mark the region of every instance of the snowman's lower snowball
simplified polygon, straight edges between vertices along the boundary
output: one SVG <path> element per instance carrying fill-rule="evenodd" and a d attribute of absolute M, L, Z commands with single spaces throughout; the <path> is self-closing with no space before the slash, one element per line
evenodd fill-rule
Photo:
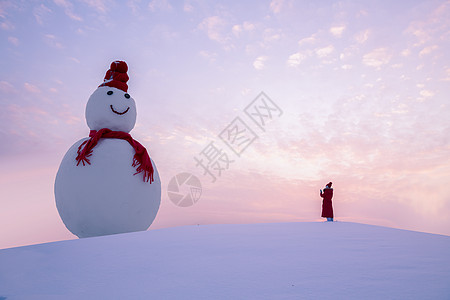
<path fill-rule="evenodd" d="M 153 161 L 154 175 L 154 180 L 151 184 L 144 182 L 139 174 L 135 175 L 136 171 L 132 164 L 134 149 L 124 140 L 101 138 L 90 157 L 91 165 L 77 166 L 76 161 L 78 146 L 87 139 L 80 140 L 69 149 L 62 161 L 55 180 L 55 195 L 57 209 L 64 223 L 69 230 L 79 238 L 146 230 L 152 223 L 158 211 L 161 197 L 161 185 L 158 172 Z"/>

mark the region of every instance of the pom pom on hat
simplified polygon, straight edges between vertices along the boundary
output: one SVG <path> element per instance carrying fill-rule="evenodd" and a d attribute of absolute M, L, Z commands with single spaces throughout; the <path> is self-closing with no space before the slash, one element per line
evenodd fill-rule
<path fill-rule="evenodd" d="M 107 72 L 105 76 L 104 81 L 99 87 L 106 86 L 113 87 L 121 90 L 125 92 L 127 92 L 128 88 L 127 82 L 129 78 L 127 74 L 128 68 L 126 62 L 122 61 L 114 61 L 113 63 L 112 61 L 110 68 Z"/>

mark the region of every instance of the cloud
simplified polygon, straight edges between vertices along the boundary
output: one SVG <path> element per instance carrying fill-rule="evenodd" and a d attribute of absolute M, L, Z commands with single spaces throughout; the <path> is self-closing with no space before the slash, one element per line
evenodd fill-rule
<path fill-rule="evenodd" d="M 56 5 L 64 9 L 65 14 L 71 19 L 77 21 L 81 21 L 83 20 L 80 16 L 76 15 L 73 11 L 73 4 L 70 2 L 66 0 L 53 0 Z"/>
<path fill-rule="evenodd" d="M 416 43 L 414 43 L 414 47 L 417 47 L 429 42 L 437 41 L 441 41 L 445 39 L 448 34 L 450 7 L 450 1 L 445 1 L 437 7 L 429 14 L 424 18 L 411 22 L 408 27 L 404 32 L 411 35 L 416 38 Z"/>
<path fill-rule="evenodd" d="M 299 46 L 301 46 L 309 44 L 313 44 L 317 42 L 317 38 L 316 36 L 318 35 L 314 34 L 309 37 L 301 39 L 298 43 Z"/>
<path fill-rule="evenodd" d="M 323 58 L 329 56 L 334 50 L 334 46 L 332 45 L 327 46 L 322 48 L 319 48 L 315 50 L 316 55 L 320 58 Z"/>
<path fill-rule="evenodd" d="M 370 31 L 368 30 L 370 29 L 366 29 L 366 30 L 360 32 L 355 35 L 355 39 L 359 44 L 363 44 L 364 43 L 368 40 Z"/>
<path fill-rule="evenodd" d="M 256 27 L 253 23 L 246 21 L 242 24 L 237 24 L 232 27 L 232 31 L 235 36 L 239 36 L 242 32 L 247 31 L 253 31 Z"/>
<path fill-rule="evenodd" d="M 408 31 L 418 39 L 418 42 L 413 45 L 417 47 L 427 42 L 430 38 L 427 32 L 425 32 L 425 30 L 418 28 L 413 28 L 415 29 L 411 29 Z"/>
<path fill-rule="evenodd" d="M 5 8 L 4 7 L 3 8 L 4 4 L 3 2 L 0 2 L 0 17 L 5 18 L 6 16 Z"/>
<path fill-rule="evenodd" d="M 444 71 L 445 73 L 445 77 L 440 80 L 445 81 L 450 81 L 450 67 L 448 68 Z"/>
<path fill-rule="evenodd" d="M 108 5 L 104 3 L 106 2 L 103 0 L 83 0 L 89 7 L 93 8 L 98 11 L 102 13 L 106 13 L 107 11 Z"/>
<path fill-rule="evenodd" d="M 268 43 L 279 40 L 282 36 L 281 30 L 275 30 L 271 28 L 265 28 L 264 31 L 263 36 L 264 34 L 264 42 L 267 43 Z"/>
<path fill-rule="evenodd" d="M 411 54 L 411 50 L 410 49 L 406 49 L 402 51 L 401 51 L 400 55 L 406 57 L 410 55 Z"/>
<path fill-rule="evenodd" d="M 69 59 L 70 60 L 78 64 L 80 64 L 80 60 L 74 57 L 68 57 Z"/>
<path fill-rule="evenodd" d="M 365 17 L 369 15 L 367 11 L 363 9 L 362 9 L 355 15 L 359 18 L 360 17 Z"/>
<path fill-rule="evenodd" d="M 199 55 L 206 59 L 210 62 L 215 62 L 217 57 L 217 53 L 208 52 L 208 51 L 203 50 L 199 52 Z"/>
<path fill-rule="evenodd" d="M 158 24 L 152 27 L 151 33 L 153 36 L 157 36 L 158 38 L 162 38 L 166 40 L 172 41 L 178 38 L 179 37 L 179 33 L 175 31 L 172 30 L 168 25 L 164 24 Z"/>
<path fill-rule="evenodd" d="M 371 52 L 364 55 L 363 58 L 363 64 L 364 64 L 371 67 L 379 68 L 383 65 L 387 64 L 390 60 L 391 56 L 389 53 L 388 49 L 384 48 L 377 48 Z"/>
<path fill-rule="evenodd" d="M 14 25 L 7 21 L 4 22 L 3 21 L 0 25 L 0 28 L 3 30 L 8 31 L 13 30 L 15 28 Z"/>
<path fill-rule="evenodd" d="M 153 0 L 148 4 L 148 8 L 153 12 L 154 12 L 157 10 L 168 11 L 172 10 L 172 6 L 170 4 L 167 0 Z"/>
<path fill-rule="evenodd" d="M 258 70 L 261 70 L 265 68 L 265 62 L 267 61 L 268 57 L 266 56 L 258 56 L 253 63 L 254 68 Z"/>
<path fill-rule="evenodd" d="M 287 65 L 290 67 L 296 67 L 302 63 L 302 62 L 309 56 L 303 53 L 300 52 L 290 55 L 287 61 Z"/>
<path fill-rule="evenodd" d="M 5 18 L 6 18 L 7 14 L 6 10 L 9 8 L 14 7 L 15 9 L 17 5 L 12 1 L 0 1 L 0 17 Z"/>
<path fill-rule="evenodd" d="M 344 25 L 340 25 L 338 26 L 334 26 L 329 29 L 329 32 L 334 36 L 339 38 L 341 37 L 343 33 L 346 28 L 346 26 Z"/>
<path fill-rule="evenodd" d="M 430 98 L 434 96 L 435 94 L 435 93 L 429 90 L 421 90 L 420 93 L 421 96 L 425 98 Z"/>
<path fill-rule="evenodd" d="M 284 5 L 284 0 L 272 0 L 270 4 L 270 8 L 273 13 L 280 13 L 282 8 Z"/>
<path fill-rule="evenodd" d="M 19 44 L 19 39 L 15 37 L 8 37 L 8 41 L 15 46 L 18 46 Z"/>
<path fill-rule="evenodd" d="M 141 0 L 128 0 L 127 3 L 127 5 L 131 10 L 134 15 L 138 15 L 139 14 L 141 10 L 140 5 Z"/>
<path fill-rule="evenodd" d="M 57 40 L 56 36 L 55 36 L 51 34 L 47 34 L 44 36 L 47 44 L 52 47 L 59 49 L 63 49 L 65 47 Z"/>
<path fill-rule="evenodd" d="M 396 107 L 392 108 L 392 113 L 395 114 L 405 114 L 409 112 L 408 105 L 404 104 L 405 103 L 401 103 Z"/>
<path fill-rule="evenodd" d="M 251 88 L 243 88 L 245 89 L 241 90 L 241 95 L 245 96 L 249 95 L 252 90 Z"/>
<path fill-rule="evenodd" d="M 232 31 L 234 35 L 239 36 L 242 31 L 243 31 L 242 26 L 237 24 L 238 25 L 234 25 L 232 28 Z"/>
<path fill-rule="evenodd" d="M 213 16 L 203 19 L 203 20 L 198 26 L 199 29 L 204 30 L 207 34 L 208 38 L 214 41 L 221 43 L 225 43 L 228 39 L 223 33 L 224 28 L 226 24 L 225 20 L 218 16 Z"/>
<path fill-rule="evenodd" d="M 421 56 L 421 57 L 429 54 L 440 47 L 436 46 L 438 45 L 431 45 L 433 46 L 429 46 L 424 48 L 419 52 L 419 56 Z"/>
<path fill-rule="evenodd" d="M 243 23 L 243 27 L 245 31 L 251 31 L 255 29 L 256 27 L 253 23 L 246 21 Z"/>
<path fill-rule="evenodd" d="M 12 84 L 6 81 L 0 81 L 0 91 L 5 94 L 11 94 L 16 93 L 16 90 Z"/>
<path fill-rule="evenodd" d="M 184 11 L 189 13 L 194 11 L 194 7 L 190 4 L 189 3 L 185 3 L 183 7 L 183 9 Z"/>
<path fill-rule="evenodd" d="M 39 25 L 43 25 L 44 24 L 44 20 L 52 11 L 47 7 L 43 4 L 41 4 L 41 5 L 34 8 L 33 11 L 33 16 L 35 17 L 36 21 Z"/>
<path fill-rule="evenodd" d="M 352 45 L 347 48 L 346 48 L 341 52 L 339 56 L 340 60 L 348 60 L 353 57 L 359 53 L 359 47 Z"/>
<path fill-rule="evenodd" d="M 25 84 L 24 82 L 24 86 L 25 90 L 33 94 L 40 94 L 41 92 L 41 90 L 36 86 L 32 84 L 26 82 Z"/>

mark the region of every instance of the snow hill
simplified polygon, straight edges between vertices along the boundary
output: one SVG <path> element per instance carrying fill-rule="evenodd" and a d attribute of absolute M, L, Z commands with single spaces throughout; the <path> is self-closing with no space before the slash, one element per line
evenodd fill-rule
<path fill-rule="evenodd" d="M 346 222 L 280 223 L 270 224 L 189 226 L 59 242 L 0 250 L 0 299 L 212 299 L 450 299 L 450 237 Z"/>

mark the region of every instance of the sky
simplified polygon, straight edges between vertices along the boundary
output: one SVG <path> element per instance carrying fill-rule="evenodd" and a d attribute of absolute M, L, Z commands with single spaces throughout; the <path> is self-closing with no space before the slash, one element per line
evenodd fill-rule
<path fill-rule="evenodd" d="M 52 1 L 0 1 L 0 204 L 0 249 L 11 247 L 76 238 L 64 226 L 57 212 L 53 191 L 54 180 L 61 160 L 69 147 L 89 134 L 84 115 L 86 102 L 101 82 L 112 60 L 125 60 L 129 67 L 129 91 L 137 105 L 137 124 L 130 134 L 147 148 L 158 169 L 162 183 L 161 207 L 151 229 L 198 224 L 320 221 L 321 201 L 319 190 L 332 180 L 334 189 L 333 202 L 336 220 L 371 224 L 450 235 L 450 47 L 450 1 L 295 1 L 291 0 L 245 1 L 171 1 L 56 0 Z M 197 176 L 203 187 L 201 197 L 193 206 L 178 207 L 168 198 L 167 187 L 172 177 L 184 172 Z M 212 162 L 208 174 L 197 161 L 207 162 L 208 149 L 218 150 L 219 161 Z M 237 149 L 229 138 L 233 128 L 245 133 Z"/>

